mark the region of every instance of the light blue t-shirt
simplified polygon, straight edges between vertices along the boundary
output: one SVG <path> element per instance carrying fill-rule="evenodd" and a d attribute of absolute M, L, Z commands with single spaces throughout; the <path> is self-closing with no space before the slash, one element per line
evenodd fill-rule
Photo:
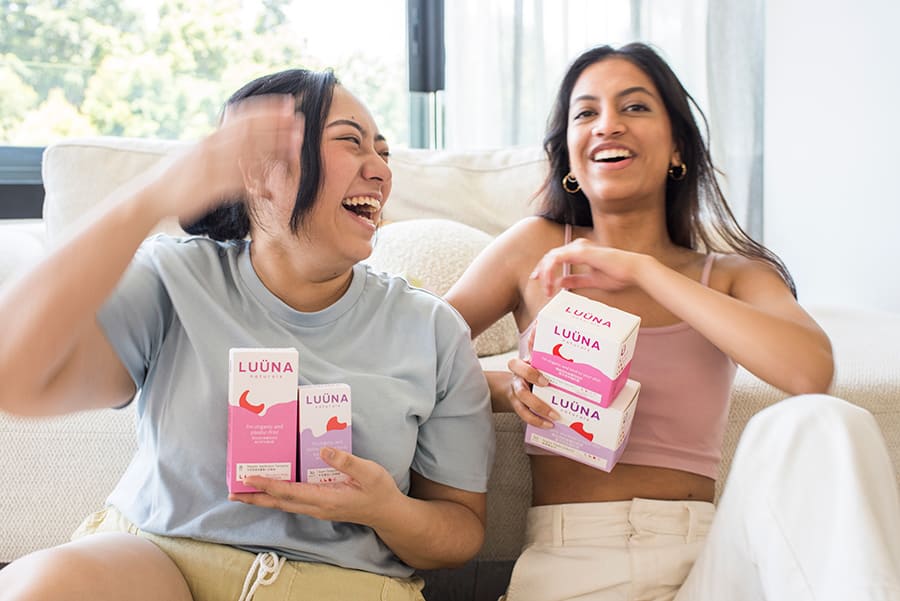
<path fill-rule="evenodd" d="M 251 265 L 248 241 L 221 243 L 205 238 L 178 239 L 160 235 L 145 241 L 115 292 L 97 315 L 100 323 L 140 391 L 136 400 L 138 451 L 108 500 L 140 528 L 152 533 L 229 544 L 254 552 L 271 550 L 291 559 L 325 563 L 404 578 L 412 573 L 368 527 L 313 518 L 229 501 L 226 479 L 228 352 L 231 347 L 296 347 L 299 352 L 298 384 L 348 383 L 352 391 L 353 453 L 383 465 L 403 492 L 408 492 L 410 469 L 435 482 L 470 491 L 485 492 L 493 459 L 494 439 L 487 384 L 471 344 L 468 326 L 448 304 L 430 293 L 409 286 L 403 279 L 375 273 L 363 264 L 355 265 L 349 290 L 335 304 L 319 312 L 301 313 L 286 305 L 264 286 Z"/>

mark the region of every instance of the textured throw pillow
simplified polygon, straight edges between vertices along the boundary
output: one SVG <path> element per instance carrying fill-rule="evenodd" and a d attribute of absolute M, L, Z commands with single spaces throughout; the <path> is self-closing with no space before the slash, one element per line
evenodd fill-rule
<path fill-rule="evenodd" d="M 415 219 L 394 222 L 381 227 L 377 235 L 372 256 L 366 261 L 376 270 L 402 276 L 414 286 L 425 289 L 439 296 L 444 294 L 459 277 L 479 252 L 492 241 L 492 237 L 485 232 L 455 221 L 442 219 Z M 517 345 L 517 329 L 512 315 L 508 314 L 476 338 L 474 342 L 478 357 L 493 355 L 508 351 Z"/>

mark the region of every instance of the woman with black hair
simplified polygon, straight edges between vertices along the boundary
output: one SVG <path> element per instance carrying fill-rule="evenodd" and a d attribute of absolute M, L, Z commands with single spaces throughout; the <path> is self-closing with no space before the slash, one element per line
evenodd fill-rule
<path fill-rule="evenodd" d="M 0 297 L 0 409 L 29 416 L 136 404 L 138 442 L 136 455 L 103 509 L 86 519 L 70 543 L 26 556 L 0 571 L 0 599 L 220 600 L 224 599 L 421 600 L 422 582 L 412 570 L 462 564 L 476 554 L 483 540 L 486 489 L 494 448 L 488 389 L 462 319 L 440 299 L 363 265 L 392 186 L 387 144 L 365 106 L 337 82 L 333 74 L 292 69 L 253 81 L 229 99 L 220 129 L 119 194 L 80 232 Z M 295 347 L 299 352 L 298 384 L 348 383 L 352 391 L 353 454 L 325 448 L 320 458 L 350 479 L 338 484 L 310 484 L 248 476 L 244 483 L 262 492 L 229 495 L 226 480 L 228 350 L 235 347 Z M 163 217 L 175 215 L 195 238 L 145 237 Z"/>
<path fill-rule="evenodd" d="M 692 100 L 667 64 L 648 45 L 636 43 L 617 49 L 605 46 L 586 51 L 574 61 L 562 80 L 544 143 L 550 166 L 540 213 L 511 227 L 481 254 L 445 296 L 464 316 L 475 337 L 511 310 L 521 331 L 520 358 L 510 361 L 510 372 L 488 373 L 494 411 L 514 411 L 529 425 L 550 428 L 558 414 L 532 392 L 532 386 L 548 386 L 548 380 L 528 363 L 530 338 L 538 312 L 558 290 L 565 289 L 640 316 L 641 324 L 629 377 L 642 384 L 629 440 L 618 462 L 609 473 L 529 446 L 534 490 L 523 553 L 517 562 L 507 594 L 507 601 L 622 600 L 900 599 L 900 508 L 893 470 L 877 426 L 869 413 L 826 394 L 835 369 L 827 335 L 796 301 L 794 283 L 780 259 L 741 230 L 719 189 L 707 146 L 691 110 Z M 713 505 L 732 384 L 737 364 L 794 397 L 762 412 L 749 423 L 737 452 L 723 498 Z"/>

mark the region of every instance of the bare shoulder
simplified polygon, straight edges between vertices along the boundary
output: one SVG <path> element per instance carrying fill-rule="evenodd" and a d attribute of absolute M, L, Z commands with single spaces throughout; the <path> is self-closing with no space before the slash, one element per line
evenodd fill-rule
<path fill-rule="evenodd" d="M 788 286 L 779 273 L 773 265 L 760 259 L 746 257 L 736 253 L 716 253 L 715 262 L 710 278 L 710 286 L 738 298 L 746 298 L 760 292 L 769 291 L 790 293 Z"/>
<path fill-rule="evenodd" d="M 523 219 L 514 224 L 498 236 L 497 241 L 498 245 L 518 256 L 536 257 L 535 262 L 548 251 L 564 244 L 565 238 L 565 226 L 538 216 L 531 216 Z"/>
<path fill-rule="evenodd" d="M 542 217 L 538 216 L 529 216 L 520 220 L 508 228 L 502 235 L 551 235 L 564 232 L 565 226 Z"/>
<path fill-rule="evenodd" d="M 527 217 L 517 222 L 496 237 L 475 262 L 479 266 L 489 267 L 490 272 L 494 274 L 491 278 L 506 277 L 518 287 L 523 286 L 532 270 L 541 258 L 550 250 L 564 244 L 564 226 L 540 217 Z"/>

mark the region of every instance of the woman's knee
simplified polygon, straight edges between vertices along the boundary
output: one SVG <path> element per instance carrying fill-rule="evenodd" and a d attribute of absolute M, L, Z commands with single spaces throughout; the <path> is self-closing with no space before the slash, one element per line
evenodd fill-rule
<path fill-rule="evenodd" d="M 827 418 L 850 424 L 869 424 L 873 419 L 872 415 L 866 410 L 840 398 L 825 394 L 807 394 L 787 398 L 762 410 L 751 421 L 786 420 L 795 420 L 799 422 L 807 422 L 812 419 Z"/>
<path fill-rule="evenodd" d="M 880 432 L 873 415 L 865 409 L 842 399 L 827 394 L 807 394 L 788 398 L 757 413 L 747 424 L 747 431 L 751 432 L 755 431 L 760 432 L 776 429 L 782 431 L 786 428 L 794 430 L 799 435 L 814 435 L 818 433 L 840 432 L 849 434 L 853 437 L 869 435 Z"/>
<path fill-rule="evenodd" d="M 149 541 L 125 534 L 104 534 L 89 536 L 61 546 L 36 552 L 19 559 L 0 571 L 0 601 L 29 601 L 33 600 L 52 601 L 77 598 L 106 599 L 141 599 L 143 594 L 147 600 L 164 598 L 176 601 L 190 601 L 190 592 L 179 571 L 167 556 Z"/>
<path fill-rule="evenodd" d="M 74 584 L 77 588 L 82 575 L 79 571 L 79 564 L 63 546 L 34 552 L 13 562 L 0 571 L 0 601 L 21 601 L 42 600 L 51 601 L 68 598 Z"/>

